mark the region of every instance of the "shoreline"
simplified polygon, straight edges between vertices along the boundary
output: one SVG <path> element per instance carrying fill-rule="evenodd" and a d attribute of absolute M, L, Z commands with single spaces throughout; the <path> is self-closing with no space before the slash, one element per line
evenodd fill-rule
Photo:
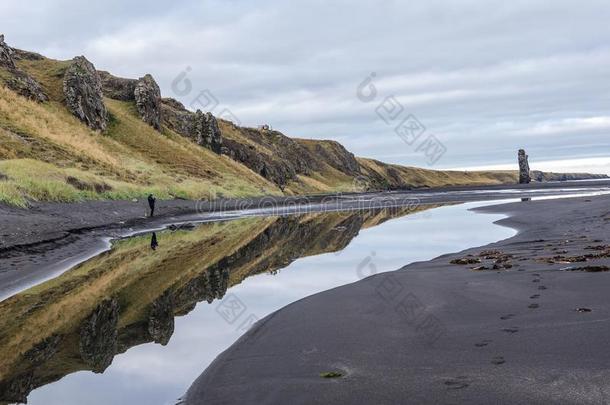
<path fill-rule="evenodd" d="M 607 364 L 610 356 L 603 343 L 610 332 L 610 302 L 607 298 L 610 277 L 610 237 L 607 230 L 610 219 L 610 195 L 513 203 L 477 208 L 478 212 L 501 213 L 509 216 L 495 223 L 516 229 L 517 234 L 509 239 L 405 266 L 399 270 L 372 276 L 358 282 L 314 295 L 292 304 L 263 319 L 211 364 L 188 390 L 184 403 L 315 403 L 388 404 L 406 401 L 413 403 L 603 403 L 610 398 Z M 340 378 L 321 378 L 320 373 L 340 373 Z"/>
<path fill-rule="evenodd" d="M 0 300 L 58 275 L 91 257 L 110 249 L 110 241 L 138 233 L 161 229 L 177 224 L 227 220 L 250 215 L 287 215 L 311 212 L 366 209 L 396 206 L 416 206 L 430 204 L 452 203 L 561 194 L 586 190 L 610 190 L 610 180 L 577 182 L 535 183 L 527 185 L 499 185 L 472 187 L 452 187 L 371 193 L 363 193 L 286 197 L 265 197 L 246 199 L 229 199 L 204 202 L 181 200 L 158 201 L 156 210 L 160 215 L 150 218 L 146 217 L 147 201 L 95 201 L 73 204 L 61 204 L 39 203 L 28 209 L 22 209 L 0 206 L 0 268 Z"/>

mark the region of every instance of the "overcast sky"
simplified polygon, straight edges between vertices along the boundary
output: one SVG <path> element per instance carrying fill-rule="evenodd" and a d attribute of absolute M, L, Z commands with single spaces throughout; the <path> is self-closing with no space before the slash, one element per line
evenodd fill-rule
<path fill-rule="evenodd" d="M 215 114 L 231 112 L 243 125 L 254 126 L 265 122 L 293 137 L 336 139 L 356 154 L 395 163 L 428 167 L 427 156 L 417 147 L 433 134 L 447 149 L 433 167 L 440 168 L 515 164 L 517 148 L 527 148 L 533 168 L 563 168 L 563 164 L 541 162 L 568 159 L 565 167 L 610 172 L 610 8 L 607 1 L 482 0 L 478 1 L 271 1 L 138 1 L 108 0 L 95 4 L 78 0 L 0 2 L 1 28 L 9 45 L 36 51 L 61 60 L 84 54 L 99 68 L 127 78 L 152 73 L 165 95 L 197 108 L 196 96 L 208 89 L 220 104 L 208 105 Z M 410 113 L 426 127 L 426 132 L 408 145 L 393 130 Z M 385 122 L 377 113 L 379 104 L 393 96 L 394 110 L 386 108 Z M 370 91 L 373 85 L 375 97 L 362 97 L 362 90 Z M 359 85 L 374 72 L 373 82 Z"/>

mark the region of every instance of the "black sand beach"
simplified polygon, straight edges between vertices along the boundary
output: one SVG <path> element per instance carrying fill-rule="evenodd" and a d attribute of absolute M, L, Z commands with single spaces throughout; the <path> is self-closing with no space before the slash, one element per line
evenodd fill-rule
<path fill-rule="evenodd" d="M 312 296 L 290 305 L 260 321 L 234 345 L 218 357 L 193 384 L 185 397 L 186 404 L 327 404 L 334 403 L 357 404 L 602 404 L 610 402 L 610 352 L 606 349 L 610 332 L 610 272 L 610 238 L 607 231 L 610 218 L 610 196 L 599 196 L 522 202 L 488 207 L 481 211 L 509 214 L 499 224 L 517 229 L 519 233 L 508 240 L 454 254 L 444 255 L 428 262 L 414 263 L 394 272 L 374 275 L 361 281 Z"/>

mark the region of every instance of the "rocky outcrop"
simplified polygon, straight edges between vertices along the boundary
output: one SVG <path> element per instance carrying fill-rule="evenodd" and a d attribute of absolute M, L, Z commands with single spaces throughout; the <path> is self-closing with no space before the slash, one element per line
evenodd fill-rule
<path fill-rule="evenodd" d="M 11 69 L 15 69 L 16 67 L 13 58 L 13 50 L 5 43 L 4 39 L 4 35 L 0 34 L 0 66 Z"/>
<path fill-rule="evenodd" d="M 197 110 L 195 114 L 196 130 L 197 137 L 196 142 L 200 145 L 212 150 L 217 154 L 221 154 L 222 144 L 222 138 L 218 123 L 215 117 L 210 112 L 202 113 L 201 110 Z"/>
<path fill-rule="evenodd" d="M 16 48 L 12 48 L 13 52 L 13 59 L 16 60 L 31 60 L 29 61 L 41 60 L 46 59 L 41 54 L 24 50 L 23 50 Z"/>
<path fill-rule="evenodd" d="M 561 181 L 591 180 L 594 179 L 606 179 L 610 176 L 603 174 L 574 173 L 561 173 L 545 172 L 534 170 L 532 170 L 531 173 L 532 180 L 538 182 Z"/>
<path fill-rule="evenodd" d="M 43 102 L 48 101 L 48 97 L 38 82 L 26 73 L 18 69 L 11 72 L 13 77 L 5 81 L 6 84 L 9 88 L 22 96 L 38 102 Z"/>
<path fill-rule="evenodd" d="M 79 347 L 81 356 L 85 363 L 92 368 L 94 372 L 102 372 L 110 365 L 117 350 L 117 329 L 119 314 L 119 305 L 117 299 L 113 298 L 111 299 L 106 299 L 100 303 L 88 318 L 83 322 L 80 332 L 80 342 Z"/>
<path fill-rule="evenodd" d="M 528 156 L 524 150 L 520 149 L 518 153 L 519 173 L 519 184 L 529 184 L 531 181 L 530 169 L 528 160 Z"/>
<path fill-rule="evenodd" d="M 15 63 L 15 59 L 25 56 L 26 52 L 22 51 L 17 51 L 7 45 L 4 41 L 4 35 L 0 35 L 0 67 L 6 69 L 7 74 L 3 76 L 3 80 L 7 87 L 19 94 L 32 100 L 40 102 L 48 101 L 48 98 L 39 83 L 25 72 L 17 67 Z"/>
<path fill-rule="evenodd" d="M 160 89 L 153 77 L 149 74 L 137 80 L 134 91 L 134 96 L 137 108 L 142 120 L 159 131 L 161 127 L 161 109 L 160 105 L 161 101 L 161 96 Z"/>
<path fill-rule="evenodd" d="M 172 292 L 168 290 L 164 293 L 151 304 L 148 322 L 148 330 L 149 334 L 155 343 L 159 343 L 162 345 L 167 345 L 174 331 L 174 298 Z"/>
<path fill-rule="evenodd" d="M 84 56 L 79 56 L 74 58 L 71 64 L 66 71 L 64 78 L 63 87 L 66 105 L 73 114 L 91 128 L 97 130 L 105 130 L 107 126 L 108 118 L 106 107 L 103 101 L 103 97 L 101 80 L 93 64 L 87 60 Z"/>
<path fill-rule="evenodd" d="M 164 98 L 161 103 L 163 121 L 169 128 L 182 135 L 191 139 L 199 145 L 208 148 L 216 153 L 220 154 L 223 146 L 223 140 L 217 120 L 211 113 L 204 113 L 198 109 L 195 113 L 188 111 L 181 103 L 174 99 L 168 98 Z"/>
<path fill-rule="evenodd" d="M 103 95 L 106 97 L 123 101 L 134 101 L 135 97 L 134 93 L 138 80 L 117 77 L 112 75 L 108 72 L 104 71 L 98 71 L 98 74 L 101 80 Z"/>

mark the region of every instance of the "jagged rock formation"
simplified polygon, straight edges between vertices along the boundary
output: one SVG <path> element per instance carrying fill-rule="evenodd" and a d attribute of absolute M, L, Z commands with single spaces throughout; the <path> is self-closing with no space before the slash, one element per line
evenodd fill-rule
<path fill-rule="evenodd" d="M 103 95 L 106 97 L 123 101 L 131 101 L 135 100 L 134 92 L 136 88 L 137 80 L 117 77 L 112 75 L 108 72 L 104 71 L 98 71 L 98 74 L 101 80 Z"/>
<path fill-rule="evenodd" d="M 63 88 L 66 104 L 69 110 L 77 117 L 91 128 L 97 130 L 105 130 L 107 126 L 108 118 L 106 107 L 103 101 L 103 97 L 101 80 L 93 64 L 87 60 L 84 56 L 78 56 L 73 59 L 72 63 L 67 69 L 64 77 Z"/>
<path fill-rule="evenodd" d="M 117 339 L 118 335 L 117 328 L 119 313 L 119 304 L 117 299 L 113 298 L 102 301 L 85 321 L 82 325 L 80 332 L 80 342 L 79 346 L 81 356 L 85 363 L 92 368 L 94 372 L 102 372 L 110 365 L 117 350 Z"/>
<path fill-rule="evenodd" d="M 38 82 L 26 73 L 18 69 L 11 72 L 14 76 L 6 81 L 6 83 L 9 88 L 19 94 L 25 97 L 38 102 L 43 102 L 48 101 L 48 97 Z"/>
<path fill-rule="evenodd" d="M 163 122 L 171 129 L 182 135 L 192 139 L 199 145 L 210 149 L 216 153 L 220 154 L 223 143 L 223 139 L 216 118 L 210 113 L 203 113 L 200 109 L 194 113 L 186 109 L 181 103 L 174 99 L 170 98 L 164 98 L 161 103 Z"/>
<path fill-rule="evenodd" d="M 135 86 L 134 95 L 136 105 L 142 120 L 159 131 L 161 127 L 161 110 L 160 106 L 161 98 L 161 94 L 160 89 L 153 77 L 149 74 L 147 74 L 138 80 Z"/>
<path fill-rule="evenodd" d="M 7 76 L 3 76 L 4 82 L 10 89 L 23 96 L 35 101 L 42 102 L 47 101 L 48 98 L 39 83 L 25 72 L 17 68 L 14 60 L 30 53 L 23 51 L 17 51 L 7 45 L 4 41 L 4 35 L 0 35 L 0 67 L 7 69 Z"/>
<path fill-rule="evenodd" d="M 524 150 L 520 149 L 518 153 L 519 173 L 519 184 L 529 184 L 531 181 L 530 169 L 528 161 L 528 156 Z"/>
<path fill-rule="evenodd" d="M 172 292 L 168 290 L 165 292 L 151 304 L 148 323 L 148 332 L 155 343 L 159 343 L 166 346 L 174 332 L 174 298 Z"/>
<path fill-rule="evenodd" d="M 12 56 L 14 51 L 5 43 L 3 34 L 0 34 L 0 66 L 5 67 L 11 69 L 15 69 L 16 67 Z"/>
<path fill-rule="evenodd" d="M 215 117 L 210 112 L 202 113 L 201 110 L 197 110 L 195 114 L 196 128 L 197 138 L 196 142 L 200 145 L 208 148 L 218 154 L 221 154 L 222 144 L 222 138 L 218 123 Z"/>

